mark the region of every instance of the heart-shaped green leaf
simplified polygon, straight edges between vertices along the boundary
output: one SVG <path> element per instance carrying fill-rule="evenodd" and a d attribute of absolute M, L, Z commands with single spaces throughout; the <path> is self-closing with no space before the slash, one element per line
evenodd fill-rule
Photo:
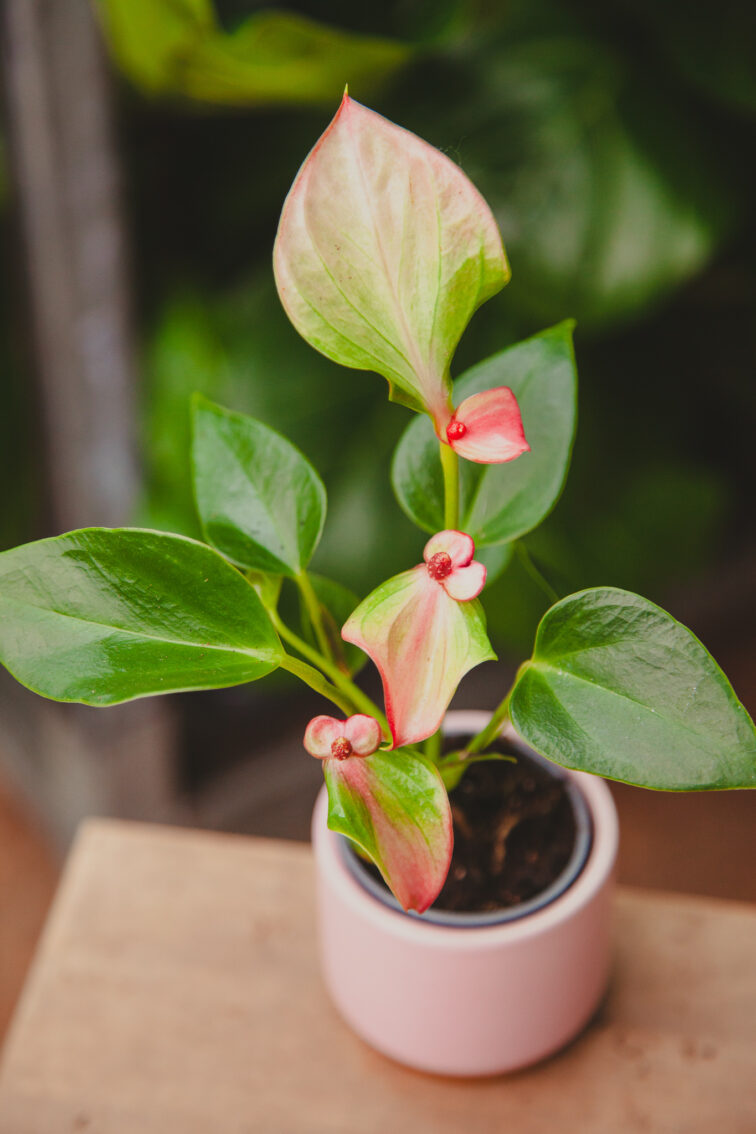
<path fill-rule="evenodd" d="M 444 883 L 451 858 L 453 839 L 450 805 L 440 774 L 435 766 L 423 758 L 399 750 L 391 752 L 379 751 L 366 758 L 351 757 L 345 760 L 328 759 L 323 762 L 329 801 L 328 828 L 347 836 L 373 860 L 402 907 L 422 912 L 432 904 Z"/>
<path fill-rule="evenodd" d="M 547 515 L 560 495 L 568 469 L 576 423 L 576 391 L 577 375 L 572 342 L 573 322 L 566 321 L 501 352 L 468 370 L 454 385 L 455 405 L 471 395 L 500 386 L 510 387 L 518 400 L 525 432 L 531 451 L 506 464 L 481 464 L 461 460 L 460 526 L 480 547 L 508 542 L 531 530 Z M 392 466 L 392 481 L 399 503 L 410 519 L 425 531 L 433 532 L 444 526 L 444 495 L 438 441 L 429 422 L 423 417 L 410 422 L 397 447 Z"/>
<path fill-rule="evenodd" d="M 534 654 L 515 685 L 510 702 L 511 720 L 521 737 L 555 763 L 642 786 L 667 790 L 694 790 L 756 786 L 756 729 L 720 668 L 695 636 L 667 613 L 639 595 L 613 588 L 595 588 L 571 595 L 554 605 L 543 617 L 537 632 Z"/>
<path fill-rule="evenodd" d="M 254 680 L 277 668 L 282 656 L 280 643 L 253 587 L 215 551 L 191 539 L 138 529 L 86 529 L 28 544 L 0 554 L 0 660 L 19 681 L 37 693 L 53 699 L 102 706 L 157 693 L 230 686 Z"/>
<path fill-rule="evenodd" d="M 297 448 L 271 428 L 250 417 L 223 409 L 197 394 L 193 400 L 193 436 L 192 459 L 196 503 L 204 535 L 209 542 L 235 563 L 250 569 L 276 574 L 297 575 L 306 567 L 320 538 L 326 513 L 326 490 L 314 469 Z"/>

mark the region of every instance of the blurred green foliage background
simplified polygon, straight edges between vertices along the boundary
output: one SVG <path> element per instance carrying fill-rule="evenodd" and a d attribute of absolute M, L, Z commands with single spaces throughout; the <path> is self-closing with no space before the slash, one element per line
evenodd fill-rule
<path fill-rule="evenodd" d="M 146 484 L 139 522 L 196 535 L 187 473 L 188 395 L 195 390 L 266 421 L 292 438 L 317 465 L 329 489 L 329 521 L 314 568 L 364 593 L 386 575 L 416 563 L 424 539 L 398 509 L 387 480 L 391 454 L 408 412 L 387 402 L 382 378 L 338 368 L 308 348 L 285 319 L 272 283 L 271 248 L 281 204 L 300 163 L 336 109 L 345 81 L 351 94 L 440 147 L 461 164 L 486 196 L 500 224 L 513 269 L 512 283 L 479 312 L 462 342 L 454 372 L 549 324 L 576 316 L 580 419 L 572 469 L 563 498 L 542 528 L 526 539 L 530 552 L 561 593 L 608 581 L 658 599 L 744 550 L 752 498 L 754 323 L 756 240 L 752 210 L 756 129 L 756 9 L 751 5 L 701 0 L 694 11 L 680 1 L 621 0 L 611 5 L 585 0 L 394 0 L 356 5 L 337 0 L 264 7 L 239 0 L 96 0 L 119 83 L 119 125 L 143 352 L 143 429 Z M 18 486 L 2 517 L 3 546 L 29 535 L 34 460 L 22 461 L 25 387 L 4 336 L 0 338 L 6 409 L 0 437 L 0 473 Z M 535 622 L 547 603 L 516 557 L 487 596 L 492 638 L 501 649 L 529 650 Z"/>

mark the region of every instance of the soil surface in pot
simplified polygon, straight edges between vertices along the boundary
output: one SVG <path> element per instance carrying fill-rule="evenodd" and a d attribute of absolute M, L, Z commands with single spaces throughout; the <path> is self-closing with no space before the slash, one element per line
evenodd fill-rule
<path fill-rule="evenodd" d="M 503 748 L 516 756 L 516 763 L 493 761 L 471 765 L 458 785 L 450 793 L 454 830 L 454 850 L 448 878 L 433 908 L 459 912 L 488 912 L 517 905 L 538 895 L 557 879 L 569 861 L 576 838 L 576 823 L 564 781 L 553 777 L 527 755 Z M 383 884 L 380 874 L 374 866 L 366 863 L 368 870 Z"/>

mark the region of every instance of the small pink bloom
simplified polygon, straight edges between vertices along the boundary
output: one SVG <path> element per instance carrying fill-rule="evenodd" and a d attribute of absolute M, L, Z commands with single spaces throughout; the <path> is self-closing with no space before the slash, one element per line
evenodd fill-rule
<path fill-rule="evenodd" d="M 480 463 L 503 463 L 514 459 L 530 449 L 525 437 L 520 411 L 515 395 L 509 387 L 500 387 L 469 396 L 457 408 L 446 427 L 446 441 L 459 455 L 468 460 Z"/>
<path fill-rule="evenodd" d="M 454 530 L 448 530 L 435 534 L 427 543 L 423 552 L 428 575 L 440 584 L 445 592 L 456 601 L 468 601 L 475 598 L 482 591 L 486 577 L 486 566 L 473 560 L 474 542 L 468 534 Z"/>
<path fill-rule="evenodd" d="M 379 750 L 370 759 L 325 760 L 323 765 L 329 800 L 329 828 L 350 837 L 372 859 L 403 908 L 424 912 L 435 900 L 447 876 L 453 848 L 453 833 L 450 803 L 438 770 L 430 763 L 403 752 L 398 753 Z"/>
<path fill-rule="evenodd" d="M 382 739 L 380 725 L 374 718 L 364 714 L 357 714 L 341 721 L 326 715 L 320 715 L 309 722 L 304 739 L 304 746 L 309 753 L 319 759 L 328 759 L 345 760 L 351 756 L 364 757 L 371 755 L 378 749 Z"/>

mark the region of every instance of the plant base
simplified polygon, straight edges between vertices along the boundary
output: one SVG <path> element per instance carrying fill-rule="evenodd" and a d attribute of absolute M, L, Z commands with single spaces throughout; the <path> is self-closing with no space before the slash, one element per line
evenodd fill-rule
<path fill-rule="evenodd" d="M 570 887 L 552 902 L 515 921 L 475 927 L 431 924 L 421 917 L 392 909 L 369 893 L 346 868 L 338 837 L 327 829 L 327 797 L 324 789 L 318 799 L 313 819 L 313 838 L 318 878 L 318 903 L 322 961 L 325 980 L 335 1005 L 352 1028 L 377 1050 L 419 1070 L 458 1076 L 491 1075 L 524 1067 L 548 1056 L 569 1042 L 591 1018 L 604 992 L 610 969 L 610 903 L 618 837 L 616 812 L 607 785 L 595 778 L 572 772 L 591 813 L 593 840 L 585 867 Z M 458 734 L 475 731 L 485 723 L 486 714 L 451 713 L 447 725 Z"/>

